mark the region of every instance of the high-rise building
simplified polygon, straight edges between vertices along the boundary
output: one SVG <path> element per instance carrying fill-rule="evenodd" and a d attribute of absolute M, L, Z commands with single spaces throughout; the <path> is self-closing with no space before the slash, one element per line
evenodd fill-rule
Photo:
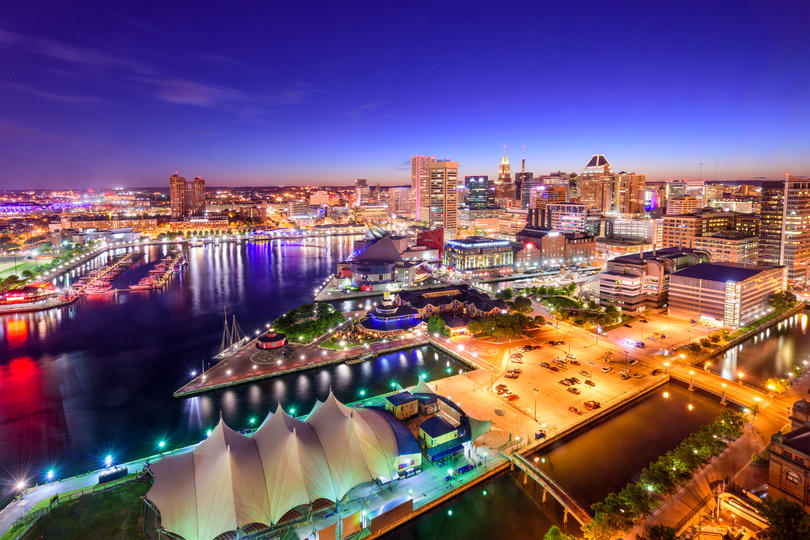
<path fill-rule="evenodd" d="M 759 264 L 773 266 L 786 266 L 788 270 L 788 281 L 802 284 L 807 283 L 810 264 L 810 179 L 788 175 L 784 181 L 763 182 L 760 214 L 759 251 Z"/>
<path fill-rule="evenodd" d="M 615 211 L 622 214 L 639 214 L 644 212 L 644 198 L 646 179 L 646 175 L 633 173 L 622 173 L 617 174 L 615 182 L 615 194 L 614 199 Z"/>
<path fill-rule="evenodd" d="M 467 205 L 470 209 L 478 210 L 495 208 L 495 187 L 494 182 L 490 180 L 488 176 L 483 175 L 477 176 L 465 176 L 465 184 L 468 188 Z"/>
<path fill-rule="evenodd" d="M 205 186 L 204 179 L 197 177 L 191 182 L 187 182 L 185 178 L 175 173 L 170 178 L 170 194 L 171 218 L 175 220 L 193 216 L 200 216 L 204 214 L 205 210 L 205 199 L 204 194 Z"/>
<path fill-rule="evenodd" d="M 193 183 L 189 184 L 189 190 L 190 204 L 189 215 L 194 216 L 202 216 L 205 212 L 205 180 L 198 176 L 193 181 Z"/>
<path fill-rule="evenodd" d="M 690 196 L 675 196 L 677 197 L 672 197 L 668 200 L 666 212 L 667 215 L 677 215 L 694 214 L 700 207 L 699 201 L 696 197 Z"/>
<path fill-rule="evenodd" d="M 389 199 L 389 206 L 392 213 L 399 216 L 412 216 L 413 214 L 411 188 L 403 187 L 397 187 L 388 189 Z"/>
<path fill-rule="evenodd" d="M 580 202 L 595 210 L 602 212 L 611 211 L 615 204 L 616 188 L 616 176 L 611 171 L 611 167 L 604 155 L 593 155 L 587 164 L 577 182 L 577 191 Z"/>
<path fill-rule="evenodd" d="M 666 185 L 667 191 L 666 195 L 668 200 L 674 197 L 682 197 L 687 195 L 688 185 L 685 180 L 670 180 L 672 181 L 667 181 Z"/>
<path fill-rule="evenodd" d="M 504 155 L 500 164 L 499 165 L 499 170 L 498 179 L 495 184 L 496 189 L 495 194 L 495 199 L 515 199 L 515 189 L 512 181 L 510 164 L 506 155 Z"/>
<path fill-rule="evenodd" d="M 329 204 L 329 193 L 324 190 L 319 190 L 311 193 L 309 197 L 309 204 L 314 206 L 327 205 Z"/>
<path fill-rule="evenodd" d="M 541 185 L 541 181 L 539 177 L 535 178 L 532 172 L 521 172 L 516 174 L 516 190 L 519 183 L 520 187 L 517 194 L 520 200 L 520 209 L 528 209 L 530 206 L 531 193 L 533 189 Z"/>
<path fill-rule="evenodd" d="M 457 214 L 458 210 L 457 197 L 458 173 L 458 163 L 450 161 L 435 161 L 429 163 L 429 192 L 427 221 L 429 228 L 443 227 L 445 231 L 445 238 L 455 238 L 457 230 Z"/>
<path fill-rule="evenodd" d="M 186 209 L 186 200 L 187 184 L 185 178 L 175 173 L 170 178 L 170 193 L 171 215 L 171 219 L 182 219 L 187 216 Z"/>
<path fill-rule="evenodd" d="M 367 179 L 363 178 L 359 178 L 356 180 L 355 191 L 355 206 L 369 205 L 371 201 L 371 196 L 370 189 L 367 183 Z"/>
<path fill-rule="evenodd" d="M 412 195 L 414 202 L 414 216 L 417 220 L 424 221 L 429 221 L 429 163 L 435 162 L 435 156 L 411 156 L 411 185 Z"/>
<path fill-rule="evenodd" d="M 758 233 L 759 220 L 756 215 L 731 212 L 718 212 L 704 212 L 686 215 L 668 215 L 663 217 L 662 226 L 662 247 L 683 247 L 694 248 L 694 238 L 706 236 L 712 233 L 724 231 L 732 231 L 745 233 L 755 237 Z"/>

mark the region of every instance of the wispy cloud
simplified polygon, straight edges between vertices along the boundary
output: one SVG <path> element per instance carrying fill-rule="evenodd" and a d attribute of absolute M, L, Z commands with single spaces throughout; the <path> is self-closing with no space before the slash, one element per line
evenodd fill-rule
<path fill-rule="evenodd" d="M 398 171 L 410 171 L 411 169 L 411 160 L 409 159 L 404 159 L 404 160 L 397 164 L 393 169 L 393 170 Z"/>
<path fill-rule="evenodd" d="M 359 120 L 363 118 L 369 112 L 379 108 L 386 104 L 388 100 L 378 99 L 357 106 L 351 110 L 347 111 L 347 115 L 354 120 Z"/>
<path fill-rule="evenodd" d="M 94 96 L 74 95 L 62 94 L 48 91 L 30 85 L 18 83 L 0 83 L 0 87 L 40 98 L 63 103 L 75 104 L 92 103 L 98 103 L 108 101 Z"/>
<path fill-rule="evenodd" d="M 181 105 L 203 107 L 221 107 L 225 110 L 244 117 L 257 117 L 272 111 L 274 107 L 295 105 L 305 102 L 322 91 L 312 84 L 301 81 L 265 92 L 248 92 L 230 87 L 182 78 L 165 76 L 156 68 L 149 64 L 121 56 L 86 47 L 75 46 L 62 42 L 25 35 L 0 29 L 0 48 L 16 48 L 38 55 L 78 66 L 85 66 L 99 69 L 122 70 L 127 78 L 138 84 L 138 89 L 164 102 Z M 39 89 L 33 86 L 18 84 L 15 89 L 46 99 L 68 103 L 81 103 L 103 100 L 86 96 L 67 96 Z M 207 61 L 228 62 L 237 60 L 221 55 L 207 55 Z"/>

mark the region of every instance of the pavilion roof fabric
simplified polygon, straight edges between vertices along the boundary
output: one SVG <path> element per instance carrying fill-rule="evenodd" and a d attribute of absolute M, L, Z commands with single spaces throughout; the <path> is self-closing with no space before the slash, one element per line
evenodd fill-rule
<path fill-rule="evenodd" d="M 163 528 L 182 536 L 187 540 L 209 540 L 225 532 L 237 529 L 251 523 L 274 524 L 292 508 L 323 498 L 336 502 L 355 486 L 381 477 L 390 478 L 399 454 L 395 435 L 387 421 L 376 410 L 348 408 L 331 395 L 313 410 L 304 421 L 290 417 L 279 407 L 276 413 L 269 416 L 251 437 L 235 432 L 221 420 L 209 437 L 188 453 L 168 456 L 153 464 L 154 482 L 146 497 L 159 509 Z"/>

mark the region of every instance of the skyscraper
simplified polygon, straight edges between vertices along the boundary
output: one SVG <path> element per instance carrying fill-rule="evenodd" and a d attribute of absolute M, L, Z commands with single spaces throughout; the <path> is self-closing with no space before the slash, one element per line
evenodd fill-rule
<path fill-rule="evenodd" d="M 411 156 L 411 195 L 414 201 L 414 215 L 417 220 L 424 221 L 429 221 L 429 163 L 435 162 L 435 156 Z"/>
<path fill-rule="evenodd" d="M 451 239 L 455 238 L 457 227 L 457 211 L 458 163 L 450 161 L 436 161 L 429 163 L 429 192 L 427 219 L 429 228 L 443 227 L 445 231 L 445 238 Z"/>
<path fill-rule="evenodd" d="M 495 199 L 515 199 L 515 194 L 514 185 L 512 182 L 510 164 L 506 155 L 504 155 L 500 164 L 498 178 L 495 184 Z"/>
<path fill-rule="evenodd" d="M 175 173 L 170 178 L 170 191 L 171 219 L 182 219 L 187 215 L 186 204 L 187 183 L 184 177 L 182 177 Z"/>
<path fill-rule="evenodd" d="M 370 204 L 371 195 L 370 194 L 370 189 L 365 178 L 359 178 L 356 180 L 355 193 L 355 206 L 367 205 Z"/>
<path fill-rule="evenodd" d="M 598 211 L 603 212 L 609 211 L 614 206 L 615 192 L 615 175 L 610 172 L 611 167 L 604 155 L 593 155 L 577 182 L 577 190 L 580 202 Z"/>
<path fill-rule="evenodd" d="M 518 185 L 520 185 L 520 191 L 516 193 L 520 200 L 520 207 L 523 209 L 529 209 L 530 196 L 533 189 L 541 185 L 541 181 L 539 177 L 535 178 L 532 172 L 525 172 L 516 173 L 516 190 Z"/>
<path fill-rule="evenodd" d="M 495 208 L 495 187 L 494 182 L 490 181 L 488 176 L 484 175 L 478 176 L 465 176 L 465 183 L 468 187 L 469 191 L 467 198 L 467 206 L 471 209 L 479 210 L 480 209 L 490 209 Z"/>
<path fill-rule="evenodd" d="M 768 266 L 785 265 L 788 270 L 788 280 L 801 284 L 807 283 L 810 260 L 810 179 L 797 177 L 788 175 L 784 181 L 763 182 L 762 187 L 759 236 L 759 263 Z"/>
<path fill-rule="evenodd" d="M 624 214 L 641 214 L 644 210 L 644 198 L 646 179 L 646 175 L 633 173 L 622 173 L 617 174 L 615 185 L 615 195 L 614 200 L 616 212 Z"/>
<path fill-rule="evenodd" d="M 203 215 L 205 211 L 205 198 L 204 194 L 205 186 L 205 181 L 201 177 L 197 177 L 191 182 L 187 182 L 185 178 L 175 173 L 170 178 L 170 193 L 171 219 L 182 219 L 191 216 L 196 216 Z"/>

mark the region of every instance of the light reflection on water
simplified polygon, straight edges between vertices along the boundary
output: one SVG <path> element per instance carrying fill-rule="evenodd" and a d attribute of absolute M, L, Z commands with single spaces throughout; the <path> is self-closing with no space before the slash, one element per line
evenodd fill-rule
<path fill-rule="evenodd" d="M 713 361 L 712 370 L 727 379 L 734 380 L 738 373 L 743 373 L 743 380 L 747 383 L 765 388 L 768 378 L 776 377 L 783 378 L 795 367 L 802 366 L 804 362 L 810 361 L 810 340 L 807 335 L 807 313 L 797 314 L 758 333 L 750 339 L 731 349 Z"/>
<path fill-rule="evenodd" d="M 109 452 L 119 461 L 155 453 L 157 441 L 164 437 L 171 448 L 198 441 L 221 414 L 237 430 L 248 426 L 248 417 L 262 418 L 279 403 L 305 414 L 317 399 L 326 399 L 330 388 L 344 401 L 358 400 L 360 387 L 369 395 L 389 391 L 391 380 L 414 385 L 420 371 L 429 371 L 431 379 L 442 375 L 445 357 L 423 367 L 416 353 L 395 353 L 378 360 L 350 366 L 343 365 L 258 382 L 187 399 L 175 399 L 171 395 L 219 347 L 224 307 L 236 316 L 243 331 L 251 333 L 287 310 L 312 300 L 312 292 L 351 251 L 352 238 L 336 237 L 302 245 L 272 243 L 240 245 L 226 244 L 189 248 L 189 268 L 163 292 L 144 291 L 81 300 L 68 308 L 0 318 L 0 483 L 9 475 L 24 475 L 35 481 L 45 468 L 58 465 L 61 476 L 98 467 Z M 168 246 L 149 247 L 145 257 L 120 278 L 138 277 L 144 266 L 168 254 Z M 105 255 L 85 265 L 85 271 L 105 262 Z"/>

